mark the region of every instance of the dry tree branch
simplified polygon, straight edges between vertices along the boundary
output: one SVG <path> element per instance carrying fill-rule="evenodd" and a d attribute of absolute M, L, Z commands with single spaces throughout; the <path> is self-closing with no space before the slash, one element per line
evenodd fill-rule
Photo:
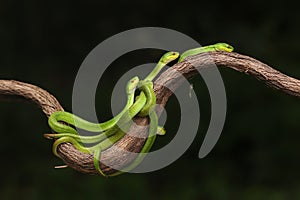
<path fill-rule="evenodd" d="M 269 86 L 282 91 L 290 95 L 300 97 L 300 80 L 288 76 L 253 58 L 236 53 L 219 52 L 212 52 L 196 55 L 188 58 L 183 62 L 175 64 L 172 68 L 188 79 L 197 74 L 199 70 L 213 66 L 228 67 L 255 77 Z M 102 163 L 109 163 L 110 166 L 115 166 L 122 167 L 131 162 L 134 158 L 127 155 L 122 150 L 122 155 L 118 149 L 126 150 L 129 152 L 139 152 L 143 146 L 147 135 L 147 130 L 144 126 L 148 124 L 148 118 L 142 118 L 136 117 L 134 120 L 138 126 L 132 126 L 127 134 L 119 141 L 110 148 L 102 152 L 101 156 L 101 167 L 104 173 L 109 174 L 115 172 L 115 169 L 106 166 Z M 36 86 L 12 80 L 0 80 L 0 100 L 9 97 L 22 97 L 36 104 L 41 107 L 44 113 L 48 116 L 52 113 L 63 109 L 57 100 L 50 94 L 46 91 Z M 80 152 L 68 143 L 60 144 L 58 152 L 67 165 L 83 173 L 90 174 L 97 174 L 93 162 L 93 155 L 85 154 Z M 180 76 L 172 70 L 167 70 L 155 81 L 154 90 L 157 97 L 157 102 L 164 107 L 169 98 L 172 94 L 171 90 L 174 90 L 179 87 L 183 80 L 182 76 Z"/>

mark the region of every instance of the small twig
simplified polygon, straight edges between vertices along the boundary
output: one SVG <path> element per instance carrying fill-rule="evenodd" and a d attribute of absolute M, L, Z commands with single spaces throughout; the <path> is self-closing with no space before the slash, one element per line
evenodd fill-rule
<path fill-rule="evenodd" d="M 58 169 L 63 169 L 68 167 L 68 165 L 59 165 L 61 166 L 56 166 L 53 168 Z"/>
<path fill-rule="evenodd" d="M 253 76 L 271 87 L 282 91 L 290 95 L 300 97 L 300 81 L 294 78 L 288 76 L 253 58 L 236 53 L 218 52 L 211 52 L 204 54 L 200 54 L 189 58 L 181 63 L 175 64 L 172 68 L 186 77 L 189 78 L 197 74 L 198 70 L 204 69 L 213 65 L 228 67 L 243 73 Z M 15 96 L 24 98 L 35 103 L 42 108 L 43 112 L 48 116 L 54 112 L 63 109 L 57 100 L 50 94 L 44 90 L 36 86 L 16 81 L 8 80 L 0 80 L 0 99 Z M 118 148 L 133 152 L 139 152 L 143 146 L 148 130 L 140 126 L 135 126 L 130 129 L 128 134 L 110 148 L 104 151 L 101 155 L 101 161 L 122 167 L 131 162 L 133 158 L 117 150 Z M 92 174 L 96 174 L 93 163 L 93 155 L 81 153 L 70 144 L 66 143 L 59 146 L 58 152 L 67 165 L 83 173 Z M 154 88 L 158 103 L 164 106 L 172 94 L 171 90 L 174 90 L 179 87 L 184 79 L 172 70 L 167 70 L 155 81 Z M 136 117 L 134 120 L 138 125 L 148 125 L 148 119 Z M 115 172 L 115 170 L 102 164 L 101 167 L 104 173 L 109 174 Z M 132 137 L 137 134 L 140 137 Z"/>

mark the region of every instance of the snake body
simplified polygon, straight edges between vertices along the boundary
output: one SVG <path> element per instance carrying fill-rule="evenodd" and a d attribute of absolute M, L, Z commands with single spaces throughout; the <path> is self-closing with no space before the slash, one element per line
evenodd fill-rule
<path fill-rule="evenodd" d="M 99 124 L 97 123 L 93 123 L 85 120 L 73 114 L 67 112 L 61 111 L 56 112 L 52 114 L 49 118 L 48 123 L 49 121 L 49 125 L 55 132 L 59 133 L 63 132 L 77 134 L 76 130 L 70 126 L 60 123 L 60 121 L 74 126 L 81 129 L 92 132 L 102 132 L 111 128 L 115 125 L 123 114 L 124 113 L 131 107 L 134 101 L 134 93 L 137 86 L 139 82 L 139 78 L 136 76 L 129 80 L 127 84 L 126 90 L 127 96 L 127 102 L 125 106 L 121 112 L 116 116 L 110 120 Z"/>
<path fill-rule="evenodd" d="M 58 146 L 62 143 L 68 142 L 74 145 L 75 148 L 84 153 L 94 153 L 94 164 L 95 168 L 101 175 L 106 176 L 102 171 L 100 167 L 99 160 L 102 151 L 110 147 L 124 136 L 131 125 L 132 118 L 137 115 L 144 117 L 149 116 L 150 121 L 149 128 L 149 134 L 141 151 L 135 160 L 123 170 L 109 175 L 110 176 L 114 176 L 123 173 L 122 171 L 129 171 L 139 164 L 150 150 L 156 138 L 157 134 L 163 135 L 165 132 L 164 128 L 158 126 L 158 117 L 155 111 L 156 97 L 153 88 L 153 80 L 165 65 L 178 58 L 178 62 L 182 62 L 186 57 L 201 53 L 213 51 L 225 51 L 229 52 L 233 51 L 233 47 L 225 43 L 218 43 L 213 45 L 192 49 L 184 52 L 180 57 L 178 52 L 168 52 L 162 56 L 156 66 L 148 76 L 143 80 L 139 80 L 139 77 L 134 77 L 128 81 L 126 89 L 127 95 L 127 103 L 120 113 L 109 121 L 98 124 L 89 122 L 77 116 L 67 112 L 59 111 L 52 114 L 49 118 L 48 124 L 57 134 L 45 134 L 45 137 L 50 138 L 56 138 L 52 149 L 54 154 L 59 157 L 57 150 Z M 98 132 L 98 134 L 89 136 L 80 136 L 76 130 L 69 125 L 92 132 Z M 137 88 L 140 90 L 140 94 L 135 98 L 135 92 Z M 86 148 L 87 144 L 95 144 Z"/>
<path fill-rule="evenodd" d="M 235 49 L 232 46 L 226 43 L 217 43 L 215 44 L 206 46 L 192 49 L 188 50 L 181 54 L 181 56 L 179 58 L 178 62 L 182 62 L 186 57 L 191 56 L 202 53 L 210 52 L 215 51 L 222 51 L 231 52 Z"/>

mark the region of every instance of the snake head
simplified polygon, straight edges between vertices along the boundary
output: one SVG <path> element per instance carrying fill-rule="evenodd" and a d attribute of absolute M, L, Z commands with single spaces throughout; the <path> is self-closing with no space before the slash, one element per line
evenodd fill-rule
<path fill-rule="evenodd" d="M 234 49 L 232 46 L 226 43 L 218 43 L 212 46 L 216 47 L 214 48 L 217 50 L 229 52 L 232 52 Z"/>
<path fill-rule="evenodd" d="M 128 95 L 134 92 L 139 82 L 139 78 L 136 76 L 132 78 L 132 80 L 131 78 L 127 84 L 126 91 Z"/>
<path fill-rule="evenodd" d="M 168 52 L 163 55 L 160 60 L 161 63 L 165 64 L 165 65 L 178 58 L 179 57 L 179 53 L 178 52 L 170 51 L 172 52 Z"/>

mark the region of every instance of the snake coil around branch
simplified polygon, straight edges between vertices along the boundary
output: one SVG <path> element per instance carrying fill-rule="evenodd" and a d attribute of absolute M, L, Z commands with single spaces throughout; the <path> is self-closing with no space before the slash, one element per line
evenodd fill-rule
<path fill-rule="evenodd" d="M 300 80 L 288 76 L 253 58 L 233 52 L 232 53 L 217 51 L 188 57 L 185 61 L 175 64 L 172 68 L 173 70 L 167 70 L 160 75 L 154 83 L 154 89 L 158 104 L 165 106 L 173 91 L 180 86 L 183 81 L 183 77 L 178 74 L 181 74 L 188 79 L 198 74 L 198 70 L 211 67 L 211 66 L 228 67 L 255 77 L 256 78 L 272 88 L 274 88 L 293 96 L 300 97 Z M 59 103 L 50 93 L 34 85 L 12 80 L 0 80 L 0 100 L 11 100 L 11 97 L 24 98 L 38 105 L 48 117 L 54 112 L 64 110 Z M 104 163 L 110 163 L 110 166 L 118 166 L 121 168 L 131 162 L 134 158 L 126 155 L 125 151 L 121 154 L 117 149 L 123 149 L 129 152 L 140 152 L 146 139 L 147 131 L 143 126 L 137 126 L 130 128 L 129 133 L 110 148 L 102 152 L 100 160 Z M 93 162 L 93 155 L 85 154 L 79 151 L 69 143 L 64 143 L 59 146 L 58 153 L 67 165 L 72 168 L 83 173 L 90 174 L 97 174 Z M 135 117 L 134 121 L 139 125 L 148 125 L 148 118 Z M 115 172 L 115 169 L 109 167 L 102 164 L 101 168 L 104 173 L 109 174 Z M 137 134 L 139 137 L 132 137 Z M 174 70 L 179 72 L 175 74 Z"/>

